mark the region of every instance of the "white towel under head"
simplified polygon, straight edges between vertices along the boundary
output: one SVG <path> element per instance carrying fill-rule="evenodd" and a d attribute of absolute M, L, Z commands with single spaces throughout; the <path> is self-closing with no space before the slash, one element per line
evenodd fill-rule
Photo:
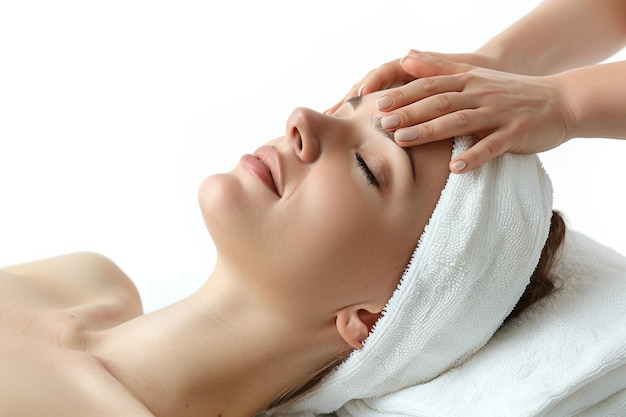
<path fill-rule="evenodd" d="M 439 200 L 397 288 L 386 306 L 385 311 L 361 349 L 353 351 L 347 360 L 331 373 L 314 389 L 280 411 L 281 416 L 292 414 L 302 416 L 333 412 L 352 399 L 380 396 L 415 384 L 429 381 L 463 361 L 487 342 L 519 300 L 537 264 L 549 230 L 552 205 L 552 185 L 537 156 L 505 154 L 468 173 L 450 175 Z M 471 137 L 461 137 L 454 140 L 453 157 L 467 149 L 474 143 Z"/>
<path fill-rule="evenodd" d="M 440 416 L 487 417 L 626 417 L 626 257 L 578 232 L 569 229 L 551 273 L 557 278 L 558 290 L 533 305 L 522 314 L 498 330 L 488 343 L 466 362 L 427 383 L 415 385 L 386 395 L 348 402 L 336 413 L 340 417 L 429 417 Z"/>

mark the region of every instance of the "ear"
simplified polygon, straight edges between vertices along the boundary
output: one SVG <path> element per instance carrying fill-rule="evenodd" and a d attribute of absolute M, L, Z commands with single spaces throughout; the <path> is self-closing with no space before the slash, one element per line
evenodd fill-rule
<path fill-rule="evenodd" d="M 363 348 L 363 342 L 369 335 L 373 327 L 380 317 L 382 309 L 369 306 L 368 307 L 362 306 L 352 306 L 344 308 L 337 313 L 336 320 L 336 325 L 338 332 L 345 342 L 357 349 Z"/>

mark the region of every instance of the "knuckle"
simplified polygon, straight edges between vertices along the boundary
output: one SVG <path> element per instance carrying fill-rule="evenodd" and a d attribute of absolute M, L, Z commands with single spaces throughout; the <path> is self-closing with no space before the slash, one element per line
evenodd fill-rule
<path fill-rule="evenodd" d="M 471 121 L 469 116 L 467 112 L 463 111 L 459 111 L 452 114 L 453 118 L 452 120 L 455 127 L 461 129 L 466 128 L 470 125 Z"/>
<path fill-rule="evenodd" d="M 495 157 L 501 153 L 500 150 L 501 146 L 499 142 L 495 140 L 489 138 L 485 138 L 487 139 L 484 139 L 487 152 L 491 157 Z"/>
<path fill-rule="evenodd" d="M 395 127 L 397 128 L 401 128 L 399 127 L 405 126 L 410 119 L 410 113 L 404 110 L 400 109 L 401 110 L 395 110 L 392 114 L 398 117 L 399 119 L 399 125 Z"/>
<path fill-rule="evenodd" d="M 431 126 L 433 125 L 429 123 L 425 123 L 421 125 L 420 126 L 418 132 L 418 138 L 419 138 L 425 141 L 428 141 L 434 137 L 436 132 L 435 131 L 434 126 Z"/>
<path fill-rule="evenodd" d="M 399 105 L 401 106 L 407 104 L 411 102 L 409 97 L 407 93 L 404 91 L 405 90 L 401 88 L 396 90 L 392 93 L 390 95 L 395 105 Z"/>
<path fill-rule="evenodd" d="M 437 82 L 434 78 L 430 77 L 425 77 L 427 78 L 422 78 L 418 80 L 417 79 L 418 85 L 424 92 L 431 92 L 436 90 L 437 88 Z"/>
<path fill-rule="evenodd" d="M 469 72 L 464 72 L 453 75 L 453 77 L 459 78 L 458 79 L 462 82 L 460 83 L 466 84 L 470 83 L 476 80 L 477 76 L 475 73 L 471 72 L 467 71 Z"/>
<path fill-rule="evenodd" d="M 529 130 L 529 123 L 521 118 L 519 118 L 512 121 L 511 120 L 510 127 L 510 136 L 513 137 L 519 137 L 521 136 Z"/>
<path fill-rule="evenodd" d="M 451 106 L 451 102 L 449 97 L 447 95 L 443 94 L 439 94 L 434 96 L 433 97 L 435 101 L 435 107 L 438 111 L 445 112 L 449 110 Z"/>

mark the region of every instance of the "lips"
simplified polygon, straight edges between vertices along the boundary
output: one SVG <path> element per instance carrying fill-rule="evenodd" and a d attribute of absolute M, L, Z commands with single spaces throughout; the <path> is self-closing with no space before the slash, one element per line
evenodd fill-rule
<path fill-rule="evenodd" d="M 282 197 L 282 168 L 280 158 L 278 152 L 273 148 L 266 145 L 256 150 L 253 155 L 247 154 L 241 158 L 241 163 L 245 168 L 256 176 L 274 192 L 278 197 Z"/>

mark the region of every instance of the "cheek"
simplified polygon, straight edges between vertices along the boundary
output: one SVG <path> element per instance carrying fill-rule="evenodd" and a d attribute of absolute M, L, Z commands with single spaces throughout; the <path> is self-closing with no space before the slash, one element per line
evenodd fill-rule
<path fill-rule="evenodd" d="M 302 213 L 297 222 L 284 229 L 288 233 L 286 240 L 292 242 L 288 254 L 284 254 L 294 268 L 293 273 L 298 274 L 310 291 L 315 290 L 310 282 L 317 284 L 317 290 L 327 292 L 331 289 L 348 293 L 359 287 L 381 284 L 392 289 L 396 286 L 395 278 L 399 277 L 410 255 L 416 237 L 414 233 L 407 232 L 406 223 L 391 217 L 381 203 L 362 194 L 363 190 L 351 191 L 349 186 L 341 187 L 342 181 L 336 181 L 332 192 L 319 190 L 306 194 L 317 197 L 297 202 L 302 205 L 293 211 Z M 365 193 L 376 191 L 366 189 Z"/>
<path fill-rule="evenodd" d="M 383 302 L 387 301 L 396 287 L 412 251 L 411 245 L 401 244 L 402 239 L 396 240 L 394 235 L 388 229 L 372 227 L 367 223 L 356 223 L 353 216 L 350 221 L 346 221 L 343 226 L 354 224 L 355 228 L 346 227 L 328 230 L 328 234 L 320 232 L 320 241 L 309 243 L 296 263 L 301 265 L 300 271 L 306 271 L 306 276 L 298 276 L 297 292 L 309 294 L 319 300 L 345 305 L 374 299 Z"/>
<path fill-rule="evenodd" d="M 371 231 L 381 207 L 374 200 L 367 195 L 370 190 L 358 189 L 353 182 L 340 177 L 335 177 L 326 182 L 302 185 L 307 188 L 302 194 L 303 198 L 296 201 L 299 207 L 293 211 L 300 213 L 298 224 L 293 225 L 297 228 L 304 228 L 311 239 L 309 244 L 318 246 L 348 243 L 344 241 L 356 240 L 366 237 Z"/>

